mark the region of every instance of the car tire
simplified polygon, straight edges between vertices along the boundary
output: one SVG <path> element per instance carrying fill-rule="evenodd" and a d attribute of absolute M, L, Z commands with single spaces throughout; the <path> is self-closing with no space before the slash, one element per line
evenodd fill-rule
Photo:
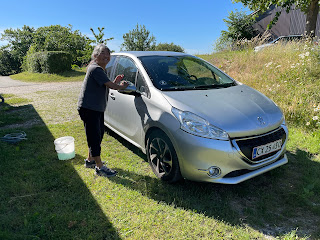
<path fill-rule="evenodd" d="M 152 132 L 148 138 L 147 143 L 147 155 L 148 161 L 155 175 L 162 180 L 169 183 L 173 183 L 178 181 L 182 179 L 178 159 L 174 148 L 168 136 L 163 132 L 159 130 Z"/>

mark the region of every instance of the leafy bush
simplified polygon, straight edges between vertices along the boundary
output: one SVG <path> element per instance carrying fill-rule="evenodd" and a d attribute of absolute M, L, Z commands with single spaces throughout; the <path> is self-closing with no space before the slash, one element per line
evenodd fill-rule
<path fill-rule="evenodd" d="M 221 31 L 221 35 L 215 43 L 214 48 L 215 51 L 232 50 L 241 50 L 248 45 L 252 45 L 251 40 L 259 34 L 253 27 L 254 22 L 255 24 L 255 19 L 253 15 L 249 15 L 245 12 L 236 10 L 229 13 L 228 19 L 223 19 L 229 29 L 226 31 Z"/>
<path fill-rule="evenodd" d="M 79 56 L 79 52 L 83 51 L 87 43 L 88 39 L 87 37 L 83 35 L 77 30 L 73 31 L 71 25 L 65 27 L 58 25 L 52 25 L 45 27 L 41 27 L 37 29 L 33 37 L 33 44 L 37 52 L 48 51 L 62 51 L 67 52 L 71 54 L 73 63 L 78 65 L 82 63 L 77 62 L 77 57 Z"/>
<path fill-rule="evenodd" d="M 90 61 L 90 57 L 92 50 L 90 47 L 92 40 L 82 34 L 77 30 L 72 30 L 71 24 L 66 27 L 58 25 L 53 25 L 45 27 L 41 27 L 37 29 L 25 25 L 20 29 L 6 29 L 0 36 L 0 40 L 4 40 L 8 42 L 7 50 L 9 51 L 11 56 L 10 60 L 14 59 L 14 65 L 5 65 L 0 67 L 7 67 L 3 74 L 7 75 L 21 71 L 21 69 L 25 71 L 28 67 L 26 64 L 26 56 L 30 54 L 30 48 L 33 52 L 58 51 L 68 52 L 72 57 L 73 64 L 81 65 Z M 5 57 L 9 56 L 6 52 Z"/>
<path fill-rule="evenodd" d="M 19 72 L 19 66 L 20 64 L 17 58 L 8 50 L 4 49 L 0 49 L 0 75 L 4 75 L 4 76 L 12 74 Z"/>
<path fill-rule="evenodd" d="M 2 34 L 0 39 L 8 42 L 8 45 L 4 47 L 6 50 L 6 52 L 10 52 L 10 54 L 6 53 L 5 52 L 6 57 L 10 55 L 10 59 L 5 61 L 6 65 L 2 65 L 2 61 L 1 64 L 1 68 L 5 67 L 6 69 L 7 75 L 20 72 L 22 68 L 23 59 L 25 56 L 32 42 L 33 35 L 35 31 L 35 29 L 25 25 L 20 29 L 12 29 L 12 28 L 4 30 Z"/>
<path fill-rule="evenodd" d="M 70 54 L 66 52 L 60 51 L 49 51 L 47 52 L 38 52 L 31 54 L 27 56 L 27 65 L 28 71 L 32 72 L 45 73 L 58 73 L 72 69 L 71 68 L 72 58 Z"/>

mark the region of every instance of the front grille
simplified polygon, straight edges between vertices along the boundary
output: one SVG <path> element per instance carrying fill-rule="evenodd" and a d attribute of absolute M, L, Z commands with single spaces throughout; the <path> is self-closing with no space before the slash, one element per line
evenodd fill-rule
<path fill-rule="evenodd" d="M 283 128 L 279 128 L 278 130 L 265 134 L 261 136 L 257 136 L 243 139 L 235 139 L 234 141 L 237 145 L 239 149 L 242 153 L 251 163 L 255 163 L 259 162 L 276 154 L 278 152 L 273 152 L 257 158 L 253 159 L 252 158 L 252 154 L 253 148 L 259 146 L 267 144 L 273 142 L 277 140 L 282 139 L 282 147 L 285 142 L 286 138 L 286 133 L 284 129 Z"/>

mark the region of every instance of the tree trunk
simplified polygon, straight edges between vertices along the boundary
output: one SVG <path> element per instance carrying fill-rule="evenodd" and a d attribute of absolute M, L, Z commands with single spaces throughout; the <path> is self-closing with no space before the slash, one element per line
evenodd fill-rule
<path fill-rule="evenodd" d="M 315 37 L 315 35 L 317 19 L 319 11 L 319 4 L 318 0 L 311 0 L 310 6 L 309 6 L 306 18 L 306 35 L 308 36 Z"/>

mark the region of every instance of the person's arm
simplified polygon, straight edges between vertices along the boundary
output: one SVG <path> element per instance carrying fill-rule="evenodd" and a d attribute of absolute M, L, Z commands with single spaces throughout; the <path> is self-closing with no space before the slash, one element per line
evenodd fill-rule
<path fill-rule="evenodd" d="M 112 83 L 112 81 L 110 81 L 106 82 L 105 85 L 110 88 L 112 89 L 119 90 L 124 89 L 128 87 L 129 83 L 125 82 L 127 81 L 121 82 L 122 78 L 123 80 L 124 75 L 117 75 Z"/>

